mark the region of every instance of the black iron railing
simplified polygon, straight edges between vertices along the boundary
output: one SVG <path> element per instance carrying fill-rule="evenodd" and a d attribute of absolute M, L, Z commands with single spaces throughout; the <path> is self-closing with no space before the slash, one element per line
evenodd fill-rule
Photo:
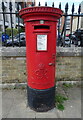
<path fill-rule="evenodd" d="M 65 7 L 65 11 L 64 11 L 62 16 L 63 16 L 63 22 L 61 22 L 62 17 L 61 19 L 59 19 L 57 29 L 57 34 L 58 32 L 57 37 L 58 35 L 57 40 L 57 46 L 61 46 L 65 47 L 66 45 L 65 39 L 66 41 L 67 39 L 67 43 L 69 39 L 70 44 L 69 42 L 68 44 L 69 48 L 72 44 L 74 42 L 74 45 L 77 46 L 79 45 L 78 43 L 80 40 L 80 44 L 82 47 L 83 45 L 83 34 L 82 30 L 81 29 L 79 33 L 79 31 L 80 27 L 79 29 L 80 19 L 81 18 L 83 17 L 83 13 L 81 11 L 81 5 L 78 6 L 78 12 L 77 14 L 73 13 L 75 12 L 74 8 L 74 4 L 72 5 L 71 14 L 68 14 L 68 3 L 66 3 Z M 0 12 L 0 16 L 2 13 L 3 17 L 3 25 L 4 31 L 3 31 L 5 35 L 5 44 L 3 45 L 7 46 L 6 31 L 6 27 L 5 23 L 6 21 L 5 16 L 6 14 L 10 15 L 11 29 L 11 33 L 12 45 L 10 45 L 14 47 L 15 46 L 14 41 L 14 36 L 13 32 L 14 33 L 13 29 L 13 25 L 12 21 L 13 23 L 13 17 L 11 16 L 15 15 L 16 15 L 16 16 L 18 19 L 18 29 L 17 27 L 18 31 L 18 37 L 19 41 L 18 39 L 19 43 L 18 41 L 19 45 L 17 46 L 21 46 L 21 42 L 20 39 L 21 41 L 20 32 L 20 24 L 19 9 L 20 11 L 19 4 L 20 6 L 21 2 L 16 2 L 17 8 L 16 7 L 16 12 L 13 12 L 13 9 L 12 2 L 9 2 L 9 12 L 6 12 L 5 10 L 5 6 L 3 1 L 2 4 L 2 12 Z M 73 26 L 74 22 L 73 24 L 74 17 L 77 17 L 77 23 L 76 34 L 73 34 Z M 70 25 L 69 32 L 69 36 L 65 36 L 67 35 L 67 25 L 68 27 L 67 23 L 67 19 L 69 15 L 70 17 Z M 27 6 L 27 4 L 25 3 L 23 3 L 22 8 L 28 7 Z M 32 2 L 31 6 L 35 6 L 35 4 L 36 3 Z M 55 7 L 54 2 L 52 3 L 52 7 Z M 60 2 L 59 7 L 61 10 L 61 4 Z M 41 3 L 39 2 L 38 6 L 41 6 Z M 47 6 L 47 2 L 45 2 L 45 6 Z M 63 24 L 63 25 L 61 29 L 61 24 Z M 74 37 L 72 38 L 72 35 L 74 35 Z M 72 39 L 74 39 L 74 41 L 73 41 Z M 80 38 L 78 37 L 81 36 Z M 80 33 L 82 32 L 82 34 Z"/>

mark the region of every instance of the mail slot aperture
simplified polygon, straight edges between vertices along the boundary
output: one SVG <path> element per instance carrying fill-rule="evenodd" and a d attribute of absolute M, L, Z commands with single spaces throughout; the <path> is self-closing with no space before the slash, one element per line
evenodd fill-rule
<path fill-rule="evenodd" d="M 34 26 L 34 28 L 35 30 L 40 29 L 50 29 L 50 26 L 46 25 L 36 25 L 38 26 Z"/>

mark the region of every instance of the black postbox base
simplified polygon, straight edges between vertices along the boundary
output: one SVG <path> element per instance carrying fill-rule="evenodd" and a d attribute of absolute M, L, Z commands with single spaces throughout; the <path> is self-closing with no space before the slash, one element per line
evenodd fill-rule
<path fill-rule="evenodd" d="M 28 92 L 28 104 L 30 108 L 38 112 L 45 112 L 55 107 L 55 87 L 54 87 L 47 89 L 42 90 L 34 89 L 33 89 L 29 87 L 27 87 L 27 92 L 28 90 L 27 94 Z"/>

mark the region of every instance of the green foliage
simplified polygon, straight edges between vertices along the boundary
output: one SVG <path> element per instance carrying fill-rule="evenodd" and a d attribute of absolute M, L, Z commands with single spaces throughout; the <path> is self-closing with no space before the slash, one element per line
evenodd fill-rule
<path fill-rule="evenodd" d="M 65 108 L 63 104 L 64 102 L 64 101 L 68 100 L 68 98 L 63 96 L 64 95 L 58 94 L 57 94 L 55 99 L 56 103 L 56 107 L 60 110 L 64 110 L 64 108 Z"/>
<path fill-rule="evenodd" d="M 62 104 L 57 104 L 57 108 L 62 111 L 65 109 L 64 105 Z"/>
<path fill-rule="evenodd" d="M 12 29 L 11 28 L 7 28 L 6 30 L 6 34 L 10 36 L 12 35 Z M 13 34 L 15 37 L 18 33 L 18 30 L 15 28 L 13 28 Z"/>
<path fill-rule="evenodd" d="M 56 102 L 59 103 L 64 103 L 64 101 L 68 100 L 68 98 L 63 96 L 59 94 L 57 95 L 56 96 Z"/>
<path fill-rule="evenodd" d="M 26 31 L 22 28 L 19 28 L 19 32 L 22 33 L 20 32 L 24 32 Z"/>
<path fill-rule="evenodd" d="M 7 28 L 6 30 L 6 34 L 10 36 L 11 36 L 11 28 Z"/>
<path fill-rule="evenodd" d="M 13 28 L 13 34 L 15 37 L 18 33 L 18 30 L 15 28 Z"/>
<path fill-rule="evenodd" d="M 68 83 L 63 83 L 63 86 L 66 88 L 70 88 L 74 86 L 70 83 L 68 84 L 66 84 Z"/>
<path fill-rule="evenodd" d="M 6 28 L 6 34 L 10 36 L 12 35 L 12 29 L 10 28 Z M 16 36 L 18 33 L 18 29 L 14 28 L 13 29 L 13 36 Z M 20 33 L 26 31 L 22 28 L 19 28 L 19 31 Z M 3 33 L 4 33 L 4 32 L 3 31 Z"/>
<path fill-rule="evenodd" d="M 2 34 L 5 34 L 5 32 L 2 32 Z"/>

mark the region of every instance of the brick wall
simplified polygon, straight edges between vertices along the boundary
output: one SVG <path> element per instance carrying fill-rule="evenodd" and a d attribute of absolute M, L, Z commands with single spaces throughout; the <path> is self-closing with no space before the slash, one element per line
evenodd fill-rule
<path fill-rule="evenodd" d="M 26 82 L 27 79 L 26 74 L 26 58 L 21 56 L 19 57 L 13 56 L 15 57 L 9 56 L 10 57 L 5 56 L 3 57 L 2 58 L 2 83 L 15 83 L 13 82 L 17 83 Z M 65 56 L 63 57 L 57 56 L 56 65 L 56 80 L 77 80 L 79 81 L 81 77 L 81 59 L 80 55 L 79 57 L 67 57 L 69 56 L 65 57 Z"/>

